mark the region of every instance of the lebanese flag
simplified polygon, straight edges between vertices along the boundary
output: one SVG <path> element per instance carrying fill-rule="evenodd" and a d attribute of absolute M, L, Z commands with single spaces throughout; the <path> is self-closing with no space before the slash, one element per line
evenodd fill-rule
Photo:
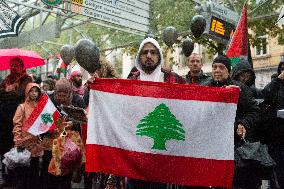
<path fill-rule="evenodd" d="M 241 58 L 248 59 L 249 51 L 248 32 L 247 13 L 247 5 L 245 4 L 242 10 L 242 13 L 238 23 L 237 27 L 231 40 L 231 42 L 228 49 L 226 53 L 227 57 L 230 58 L 233 67 L 238 63 Z"/>
<path fill-rule="evenodd" d="M 86 146 L 86 172 L 101 172 L 143 180 L 182 185 L 197 186 L 232 187 L 232 181 L 234 169 L 234 123 L 239 93 L 239 89 L 214 88 L 208 87 L 133 80 L 113 79 L 96 79 L 95 84 L 91 85 Z"/>
<path fill-rule="evenodd" d="M 45 95 L 42 95 L 33 111 L 26 121 L 23 127 L 23 130 L 35 136 L 45 133 L 49 131 L 53 132 L 56 128 L 55 122 L 60 118 L 60 114 L 59 112 L 53 103 L 49 98 L 48 95 L 43 94 Z"/>

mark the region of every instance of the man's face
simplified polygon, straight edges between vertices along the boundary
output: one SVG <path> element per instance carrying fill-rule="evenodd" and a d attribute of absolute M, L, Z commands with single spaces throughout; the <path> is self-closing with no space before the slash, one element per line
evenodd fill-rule
<path fill-rule="evenodd" d="M 23 65 L 21 65 L 21 63 L 17 61 L 11 61 L 10 64 L 10 70 L 12 74 L 18 74 L 22 73 L 24 68 L 23 69 Z"/>
<path fill-rule="evenodd" d="M 146 43 L 142 49 L 140 55 L 140 61 L 141 67 L 143 71 L 149 74 L 153 72 L 157 67 L 160 63 L 159 61 L 160 59 L 160 54 L 158 49 L 151 43 Z"/>
<path fill-rule="evenodd" d="M 228 70 L 224 64 L 220 63 L 214 63 L 212 66 L 212 76 L 214 81 L 217 81 L 222 82 L 227 80 L 229 76 L 229 74 Z"/>
<path fill-rule="evenodd" d="M 244 84 L 245 84 L 251 80 L 252 80 L 252 76 L 251 72 L 247 71 L 243 71 L 245 72 L 240 73 L 238 77 L 238 81 L 239 81 Z"/>
<path fill-rule="evenodd" d="M 76 87 L 78 87 L 82 86 L 82 76 L 83 75 L 80 74 L 76 75 L 72 77 L 73 83 L 74 83 Z"/>
<path fill-rule="evenodd" d="M 190 72 L 194 73 L 198 73 L 200 72 L 203 65 L 201 59 L 200 55 L 194 54 L 192 55 L 188 58 L 188 66 L 190 70 Z"/>

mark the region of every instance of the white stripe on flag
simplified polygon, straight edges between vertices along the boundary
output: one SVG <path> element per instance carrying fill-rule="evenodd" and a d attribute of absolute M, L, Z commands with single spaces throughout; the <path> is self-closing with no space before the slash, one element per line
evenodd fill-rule
<path fill-rule="evenodd" d="M 38 116 L 34 123 L 33 124 L 28 130 L 29 133 L 36 135 L 38 135 L 39 131 L 39 126 L 42 122 L 41 116 Z M 48 113 L 52 114 L 56 111 L 57 111 L 56 107 L 55 107 L 52 102 L 48 97 L 48 100 L 45 106 L 40 115 L 45 114 L 43 113 Z M 48 123 L 46 129 L 48 130 L 44 131 L 41 131 L 41 133 L 43 133 L 47 132 L 53 123 L 52 121 L 52 123 Z"/>
<path fill-rule="evenodd" d="M 91 90 L 90 93 L 90 104 L 88 125 L 87 144 L 96 144 L 119 148 L 132 151 L 159 154 L 199 158 L 222 160 L 234 160 L 234 155 L 233 150 L 234 122 L 237 105 L 233 103 L 212 102 L 206 101 L 182 100 L 173 99 L 155 98 L 136 96 L 130 96 L 104 92 Z M 150 148 L 153 146 L 153 140 L 148 137 L 136 135 L 137 126 L 142 118 L 146 116 L 162 103 L 166 104 L 172 113 L 183 125 L 186 135 L 185 141 L 168 140 L 166 144 L 167 151 L 154 150 Z"/>

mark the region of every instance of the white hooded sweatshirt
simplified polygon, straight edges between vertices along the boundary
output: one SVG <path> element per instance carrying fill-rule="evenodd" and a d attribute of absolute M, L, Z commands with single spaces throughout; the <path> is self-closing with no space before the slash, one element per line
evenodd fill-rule
<path fill-rule="evenodd" d="M 139 70 L 140 74 L 139 78 L 140 80 L 149 81 L 160 82 L 164 82 L 164 75 L 161 71 L 162 66 L 164 65 L 164 61 L 162 51 L 159 44 L 155 39 L 151 38 L 147 37 L 149 38 L 145 38 L 141 43 L 139 49 L 137 53 L 135 64 L 136 68 Z M 143 71 L 141 67 L 140 60 L 140 56 L 139 56 L 142 49 L 146 43 L 151 43 L 159 50 L 160 56 L 160 63 L 156 68 L 151 74 L 148 74 Z"/>

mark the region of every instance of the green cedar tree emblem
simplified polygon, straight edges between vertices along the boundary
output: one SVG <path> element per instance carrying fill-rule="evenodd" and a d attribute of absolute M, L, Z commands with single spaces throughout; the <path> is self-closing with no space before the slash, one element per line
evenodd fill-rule
<path fill-rule="evenodd" d="M 52 117 L 50 113 L 45 113 L 41 115 L 41 120 L 42 118 L 43 123 L 47 125 L 48 123 L 52 123 L 53 121 Z"/>
<path fill-rule="evenodd" d="M 154 111 L 151 112 L 141 120 L 137 127 L 136 135 L 144 136 L 148 136 L 154 140 L 154 145 L 153 143 L 152 149 L 163 150 L 167 150 L 166 147 L 166 141 L 172 139 L 184 141 L 185 139 L 185 132 L 182 125 L 171 112 L 169 108 L 164 104 L 162 103 L 155 108 Z"/>

